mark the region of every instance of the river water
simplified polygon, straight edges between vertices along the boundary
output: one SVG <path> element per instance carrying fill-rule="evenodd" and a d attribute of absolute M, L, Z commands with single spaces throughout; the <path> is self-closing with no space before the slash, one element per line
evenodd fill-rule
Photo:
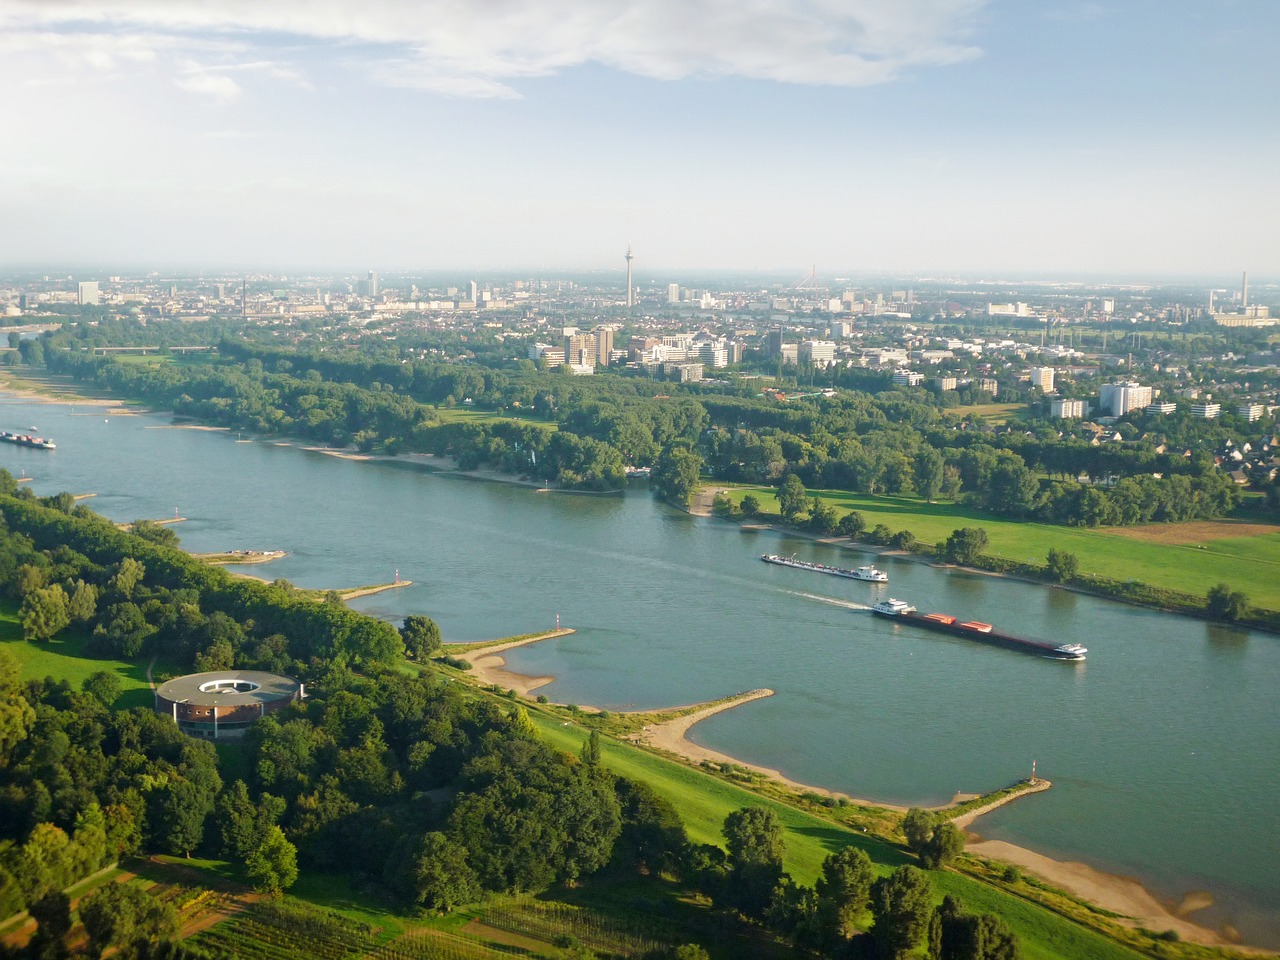
<path fill-rule="evenodd" d="M 706 720 L 691 732 L 698 742 L 805 782 L 887 802 L 925 805 L 1002 786 L 1029 774 L 1033 759 L 1054 789 L 1003 808 L 978 821 L 980 833 L 1133 877 L 1172 901 L 1193 890 L 1209 890 L 1218 904 L 1194 917 L 1210 926 L 1229 922 L 1254 943 L 1280 946 L 1280 722 L 1280 639 L 1034 585 L 937 569 L 908 560 L 875 560 L 891 576 L 893 596 L 1021 633 L 1087 645 L 1087 663 L 1057 662 L 890 624 L 864 610 L 886 588 L 760 563 L 760 553 L 784 553 L 847 567 L 873 560 L 868 554 L 673 511 L 639 488 L 622 495 L 574 495 L 439 474 L 402 462 L 354 462 L 267 441 L 237 443 L 234 434 L 167 428 L 165 416 L 112 416 L 99 410 L 2 398 L 0 429 L 38 429 L 59 443 L 53 453 L 0 444 L 0 466 L 33 477 L 36 493 L 97 493 L 87 505 L 113 519 L 188 517 L 176 530 L 191 550 L 285 549 L 289 557 L 247 571 L 313 588 L 337 588 L 407 578 L 414 586 L 357 601 L 354 606 L 387 619 L 423 612 L 438 620 L 447 641 L 479 640 L 552 628 L 558 615 L 576 634 L 506 653 L 513 671 L 558 677 L 544 692 L 553 699 L 622 710 L 696 702 L 766 685 L 778 694 Z"/>

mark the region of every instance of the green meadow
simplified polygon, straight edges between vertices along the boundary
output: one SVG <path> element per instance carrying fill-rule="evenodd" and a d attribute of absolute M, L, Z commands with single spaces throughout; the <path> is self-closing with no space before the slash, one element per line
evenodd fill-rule
<path fill-rule="evenodd" d="M 558 430 L 558 422 L 531 415 L 523 415 L 483 410 L 471 407 L 450 407 L 439 406 L 437 412 L 442 423 L 462 422 L 480 424 L 507 422 L 535 424 L 552 431 Z"/>
<path fill-rule="evenodd" d="M 1026 562 L 1043 563 L 1050 547 L 1073 554 L 1079 559 L 1081 572 L 1123 581 L 1130 580 L 1201 596 L 1220 581 L 1246 593 L 1255 606 L 1280 610 L 1280 532 L 1250 536 L 1208 539 L 1198 543 L 1177 544 L 1136 539 L 1105 528 L 1077 528 L 993 518 L 954 502 L 927 503 L 915 497 L 866 495 L 839 491 L 811 491 L 841 514 L 854 509 L 864 516 L 868 530 L 882 523 L 895 532 L 908 529 L 920 542 L 942 543 L 955 528 L 981 526 L 989 536 L 988 554 Z M 760 501 L 764 520 L 779 520 L 775 491 L 768 487 L 735 487 L 729 495 L 737 503 L 749 492 Z"/>
<path fill-rule="evenodd" d="M 120 708 L 152 705 L 154 701 L 146 677 L 146 664 L 142 662 L 130 663 L 125 661 L 92 659 L 84 656 L 84 649 L 89 637 L 81 632 L 67 630 L 48 643 L 34 643 L 23 640 L 17 604 L 7 600 L 0 602 L 0 648 L 9 651 L 19 663 L 22 680 L 40 679 L 50 675 L 58 680 L 66 680 L 77 690 L 86 678 L 99 671 L 114 672 L 121 681 L 122 695 L 116 706 Z"/>

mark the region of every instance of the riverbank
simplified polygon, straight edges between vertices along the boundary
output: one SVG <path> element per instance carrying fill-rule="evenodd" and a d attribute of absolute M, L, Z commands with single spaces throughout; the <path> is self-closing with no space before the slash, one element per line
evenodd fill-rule
<path fill-rule="evenodd" d="M 1238 934 L 1231 930 L 1216 931 L 1188 919 L 1189 914 L 1214 903 L 1213 895 L 1199 891 L 1186 895 L 1179 904 L 1165 904 L 1136 880 L 1110 874 L 1077 862 L 1060 861 L 1009 842 L 983 840 L 971 832 L 967 852 L 988 859 L 1015 866 L 1073 897 L 1117 915 L 1118 921 L 1127 926 L 1158 931 L 1175 930 L 1181 939 L 1209 946 L 1241 948 Z M 689 740 L 689 730 L 704 719 L 776 694 L 772 689 L 760 688 L 702 706 L 669 720 L 647 726 L 637 735 L 627 738 L 631 742 L 695 765 L 727 765 L 756 773 L 798 794 L 814 794 L 862 807 L 905 813 L 908 807 L 850 796 L 845 793 L 796 781 L 777 770 L 743 760 Z M 495 684 L 524 698 L 555 680 L 553 676 L 529 676 L 508 670 L 498 652 L 573 631 L 555 631 L 471 650 L 456 657 L 473 664 L 472 677 L 482 685 Z M 971 826 L 979 817 L 1010 802 L 1050 788 L 1050 781 L 1042 780 L 1037 784 L 1002 797 L 956 817 L 954 823 L 963 828 Z M 974 794 L 957 794 L 940 812 L 974 799 Z"/>

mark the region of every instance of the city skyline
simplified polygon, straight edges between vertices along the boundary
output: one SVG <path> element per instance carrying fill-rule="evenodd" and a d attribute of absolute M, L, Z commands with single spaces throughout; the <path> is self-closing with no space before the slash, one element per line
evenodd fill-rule
<path fill-rule="evenodd" d="M 1203 7 L 1189 2 L 1060 3 L 1045 11 L 980 0 L 762 1 L 746 21 L 737 6 L 711 1 L 612 8 L 577 2 L 508 2 L 480 17 L 445 3 L 334 3 L 320 16 L 306 3 L 219 3 L 211 10 L 186 0 L 40 3 L 0 0 L 0 117 L 15 134 L 0 167 L 0 263 L 148 263 L 209 269 L 240 265 L 460 269 L 621 269 L 619 250 L 634 244 L 638 280 L 662 270 L 764 270 L 818 262 L 826 275 L 1006 272 L 1015 276 L 1235 274 L 1246 268 L 1260 280 L 1280 273 L 1280 192 L 1271 169 L 1280 138 L 1259 107 L 1280 97 L 1280 78 L 1263 69 L 1280 12 L 1261 0 Z"/>

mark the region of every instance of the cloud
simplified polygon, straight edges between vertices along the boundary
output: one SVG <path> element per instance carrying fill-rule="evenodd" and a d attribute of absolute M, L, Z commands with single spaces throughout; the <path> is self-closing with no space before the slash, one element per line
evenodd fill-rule
<path fill-rule="evenodd" d="M 516 82 L 592 63 L 651 78 L 739 77 L 809 85 L 860 86 L 888 82 L 914 69 L 952 65 L 981 55 L 969 38 L 989 0 L 272 0 L 218 0 L 0 0 L 0 34 L 21 35 L 29 42 L 60 42 L 50 37 L 96 37 L 97 49 L 110 50 L 101 38 L 125 40 L 139 50 L 173 47 L 220 41 L 243 57 L 277 64 L 280 79 L 306 83 L 282 51 L 317 46 L 331 48 L 344 63 L 360 68 L 378 82 L 470 97 L 517 97 Z M 215 78 L 184 78 L 179 84 L 200 93 L 233 96 L 224 70 Z"/>
<path fill-rule="evenodd" d="M 208 70 L 194 64 L 189 66 L 186 74 L 176 80 L 177 86 L 185 91 L 209 96 L 221 102 L 226 103 L 236 99 L 243 90 L 236 81 L 223 73 Z"/>

